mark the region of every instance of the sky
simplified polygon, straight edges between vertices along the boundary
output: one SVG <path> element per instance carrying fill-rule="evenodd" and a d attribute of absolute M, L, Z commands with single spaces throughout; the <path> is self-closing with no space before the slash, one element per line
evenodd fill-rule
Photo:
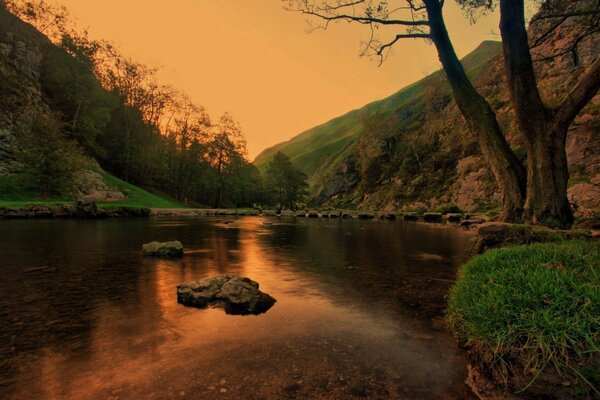
<path fill-rule="evenodd" d="M 160 67 L 159 80 L 184 91 L 198 104 L 203 105 L 215 120 L 227 111 L 240 123 L 248 143 L 248 155 L 251 160 L 265 148 L 289 139 L 305 130 L 371 102 L 388 96 L 409 84 L 440 68 L 434 47 L 423 40 L 412 39 L 401 41 L 394 47 L 392 54 L 383 65 L 359 55 L 361 41 L 368 36 L 367 27 L 344 23 L 332 24 L 329 29 L 309 32 L 306 16 L 284 10 L 282 0 L 57 0 L 67 7 L 80 28 L 87 28 L 93 38 L 111 40 L 127 55 L 141 62 Z M 447 25 L 459 57 L 465 55 L 486 39 L 498 40 L 498 16 L 494 14 L 481 18 L 473 26 L 453 2 L 446 2 L 445 11 Z"/>

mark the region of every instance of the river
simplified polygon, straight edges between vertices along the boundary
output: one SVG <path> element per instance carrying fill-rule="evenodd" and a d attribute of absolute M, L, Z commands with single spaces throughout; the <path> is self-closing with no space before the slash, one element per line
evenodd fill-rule
<path fill-rule="evenodd" d="M 313 399 L 473 399 L 464 382 L 467 373 L 465 358 L 443 326 L 444 299 L 460 265 L 468 258 L 469 235 L 451 226 L 397 221 L 378 221 L 241 217 L 226 225 L 223 218 L 150 218 L 89 221 L 69 220 L 0 220 L 0 399 Z M 260 282 L 261 289 L 278 300 L 267 313 L 256 316 L 231 316 L 218 309 L 187 308 L 176 302 L 176 284 L 225 273 L 238 273 Z M 183 259 L 169 260 L 141 258 L 142 243 L 176 239 L 183 242 L 187 251 Z"/>

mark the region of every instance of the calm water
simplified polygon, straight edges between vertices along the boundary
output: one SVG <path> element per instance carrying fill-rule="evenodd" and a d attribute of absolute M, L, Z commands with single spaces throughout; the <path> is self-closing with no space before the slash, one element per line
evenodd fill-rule
<path fill-rule="evenodd" d="M 244 217 L 227 226 L 222 219 L 137 219 L 93 221 L 0 221 L 0 399 L 285 399 L 289 398 L 318 399 L 459 399 L 472 398 L 464 383 L 466 364 L 453 339 L 443 330 L 442 319 L 445 296 L 459 265 L 465 260 L 469 237 L 455 228 L 406 222 L 341 220 L 285 220 Z M 265 314 L 257 316 L 228 316 L 221 309 L 189 309 L 176 303 L 176 284 L 227 272 L 242 274 L 260 282 L 261 288 L 279 301 Z M 141 258 L 140 249 L 145 241 L 181 239 L 188 251 L 183 259 L 170 261 Z"/>

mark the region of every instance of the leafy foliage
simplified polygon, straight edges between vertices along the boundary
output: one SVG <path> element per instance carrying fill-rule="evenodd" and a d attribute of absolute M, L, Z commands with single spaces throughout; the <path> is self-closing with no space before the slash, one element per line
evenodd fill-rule
<path fill-rule="evenodd" d="M 295 209 L 298 203 L 302 202 L 308 193 L 307 189 L 308 187 L 306 175 L 301 171 L 295 168 L 288 157 L 283 152 L 277 152 L 273 158 L 268 164 L 266 172 L 266 179 L 268 188 L 272 196 L 272 200 L 280 207 L 287 207 L 291 209 Z"/>

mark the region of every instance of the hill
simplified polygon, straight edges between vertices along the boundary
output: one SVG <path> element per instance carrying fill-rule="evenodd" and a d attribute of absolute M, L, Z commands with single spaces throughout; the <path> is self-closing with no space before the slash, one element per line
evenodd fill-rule
<path fill-rule="evenodd" d="M 427 90 L 433 87 L 437 90 L 449 93 L 450 88 L 446 82 L 442 70 L 436 72 L 403 89 L 384 99 L 370 103 L 359 109 L 351 111 L 344 115 L 323 124 L 310 129 L 285 142 L 276 145 L 263 151 L 256 157 L 254 164 L 262 171 L 277 151 L 283 151 L 307 176 L 312 176 L 321 165 L 343 150 L 357 139 L 365 130 L 365 122 L 375 116 L 381 117 L 404 107 L 425 95 Z M 501 49 L 500 42 L 492 41 L 485 41 L 472 52 L 463 58 L 462 62 L 470 76 L 476 79 L 485 64 L 500 53 Z"/>
<path fill-rule="evenodd" d="M 325 207 L 337 207 L 392 211 L 397 210 L 439 210 L 460 208 L 465 211 L 495 212 L 501 200 L 493 178 L 482 157 L 476 138 L 468 129 L 458 109 L 442 72 L 438 71 L 387 98 L 367 105 L 300 134 L 290 140 L 267 149 L 256 158 L 255 165 L 262 169 L 276 151 L 282 151 L 309 176 L 310 190 L 315 204 Z M 600 213 L 600 143 L 596 136 L 600 128 L 600 96 L 596 96 L 572 125 L 566 142 L 571 174 L 569 195 L 576 217 L 587 217 Z M 523 140 L 516 128 L 504 79 L 500 43 L 484 42 L 462 61 L 475 86 L 488 100 L 497 113 L 499 121 L 515 153 L 525 162 Z M 558 101 L 572 86 L 580 75 L 598 54 L 599 33 L 578 44 L 576 61 L 569 54 L 536 64 L 536 73 L 543 97 L 550 103 Z M 557 41 L 549 40 L 535 50 L 540 54 L 553 54 L 558 46 L 569 42 L 570 32 L 566 27 Z"/>

